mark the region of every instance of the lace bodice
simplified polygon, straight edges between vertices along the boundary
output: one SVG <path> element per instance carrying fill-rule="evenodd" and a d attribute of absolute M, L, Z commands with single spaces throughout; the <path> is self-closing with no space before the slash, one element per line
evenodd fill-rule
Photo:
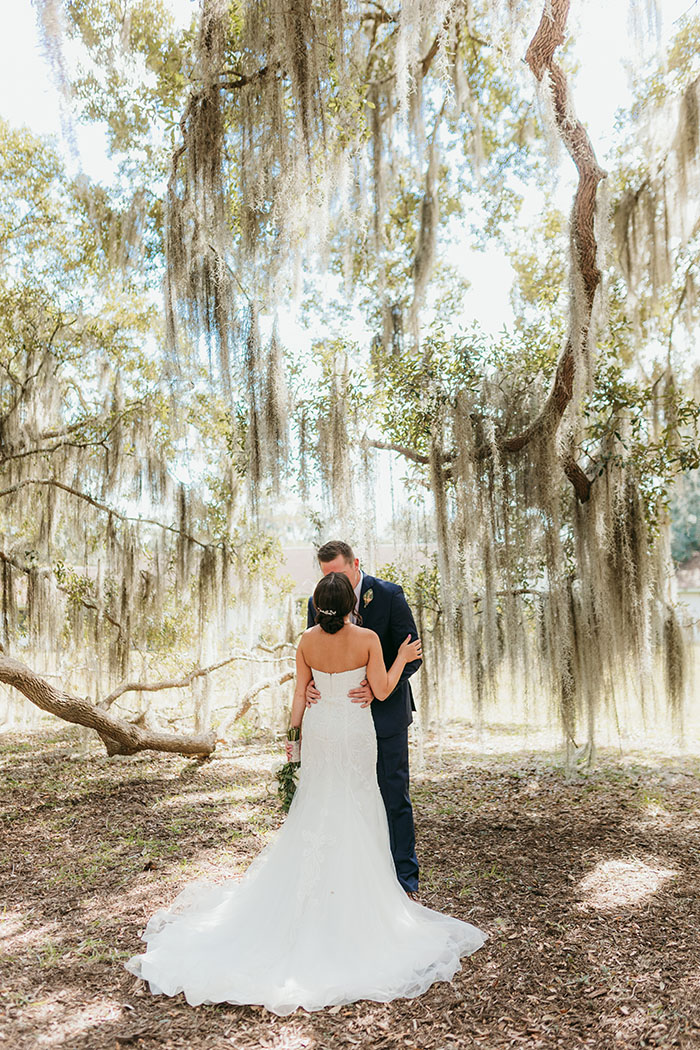
<path fill-rule="evenodd" d="M 366 666 L 331 674 L 313 669 L 314 681 L 321 695 L 319 700 L 308 708 L 304 715 L 302 726 L 302 781 L 307 782 L 311 777 L 314 781 L 317 775 L 324 777 L 342 770 L 350 787 L 355 789 L 359 783 L 365 785 L 376 764 L 376 736 L 370 709 L 352 701 L 348 694 L 349 690 L 361 684 L 366 672 Z M 316 785 L 312 790 L 324 791 Z"/>

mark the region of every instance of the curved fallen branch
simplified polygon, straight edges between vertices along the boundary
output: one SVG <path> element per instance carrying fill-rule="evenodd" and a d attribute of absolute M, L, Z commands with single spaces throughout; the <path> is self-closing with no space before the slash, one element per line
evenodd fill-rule
<path fill-rule="evenodd" d="M 291 656 L 281 657 L 276 657 L 272 660 L 253 656 L 248 653 L 242 653 L 236 652 L 220 661 L 204 667 L 196 667 L 177 678 L 160 680 L 155 682 L 126 681 L 119 685 L 106 697 L 97 704 L 100 709 L 107 709 L 120 697 L 127 692 L 153 692 L 169 689 L 189 687 L 193 681 L 200 677 L 205 676 L 235 661 L 265 662 L 270 663 L 289 660 Z M 259 644 L 253 647 L 273 655 L 281 649 L 289 647 L 294 648 L 293 643 L 281 642 L 271 646 Z"/>
<path fill-rule="evenodd" d="M 39 708 L 66 721 L 94 729 L 102 740 L 110 757 L 117 754 L 130 755 L 146 749 L 188 755 L 210 755 L 216 747 L 216 734 L 212 731 L 200 734 L 178 734 L 142 726 L 117 717 L 97 707 L 88 700 L 78 697 L 56 688 L 27 666 L 4 654 L 0 654 L 0 682 L 12 686 Z"/>

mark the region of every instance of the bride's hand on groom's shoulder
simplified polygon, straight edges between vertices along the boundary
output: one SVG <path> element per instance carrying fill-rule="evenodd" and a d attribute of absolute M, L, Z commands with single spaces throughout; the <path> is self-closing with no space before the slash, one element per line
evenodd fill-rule
<path fill-rule="evenodd" d="M 422 658 L 422 644 L 418 637 L 415 641 L 411 641 L 411 637 L 409 633 L 406 638 L 402 643 L 399 649 L 399 654 L 405 657 L 407 663 L 409 663 Z"/>
<path fill-rule="evenodd" d="M 306 692 L 305 696 L 307 709 L 308 708 L 319 701 L 321 695 L 319 691 L 316 687 L 313 678 L 312 678 L 306 688 Z"/>

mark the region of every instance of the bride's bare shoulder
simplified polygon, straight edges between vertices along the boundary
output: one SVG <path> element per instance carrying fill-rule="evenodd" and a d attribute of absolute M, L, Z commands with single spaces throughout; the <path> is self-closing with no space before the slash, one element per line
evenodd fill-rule
<path fill-rule="evenodd" d="M 303 649 L 304 645 L 316 638 L 321 629 L 317 624 L 303 631 L 299 640 L 298 647 Z"/>
<path fill-rule="evenodd" d="M 362 627 L 358 625 L 353 625 L 353 629 L 356 633 L 356 638 L 370 645 L 375 643 L 379 644 L 379 636 L 371 629 Z"/>

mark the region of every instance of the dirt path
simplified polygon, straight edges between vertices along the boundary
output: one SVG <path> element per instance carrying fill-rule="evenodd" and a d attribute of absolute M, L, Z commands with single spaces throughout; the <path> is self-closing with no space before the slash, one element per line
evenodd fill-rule
<path fill-rule="evenodd" d="M 0 760 L 0 1048 L 90 1050 L 127 1046 L 162 1049 L 411 1047 L 442 1050 L 454 1047 L 603 1048 L 700 1047 L 700 763 L 697 758 L 622 761 L 603 755 L 598 771 L 571 779 L 545 753 L 465 758 L 455 729 L 451 753 L 437 757 L 434 743 L 428 745 L 426 772 L 414 781 L 424 903 L 481 925 L 491 938 L 450 984 L 438 984 L 419 1000 L 382 1004 L 367 1003 L 281 1019 L 258 1008 L 204 1006 L 192 1009 L 181 999 L 153 998 L 121 965 L 144 946 L 138 937 L 147 917 L 194 877 L 220 878 L 244 868 L 282 820 L 268 772 L 275 748 L 251 743 L 204 764 L 161 755 L 107 760 L 97 748 L 78 758 L 72 729 L 53 736 L 4 738 Z"/>

